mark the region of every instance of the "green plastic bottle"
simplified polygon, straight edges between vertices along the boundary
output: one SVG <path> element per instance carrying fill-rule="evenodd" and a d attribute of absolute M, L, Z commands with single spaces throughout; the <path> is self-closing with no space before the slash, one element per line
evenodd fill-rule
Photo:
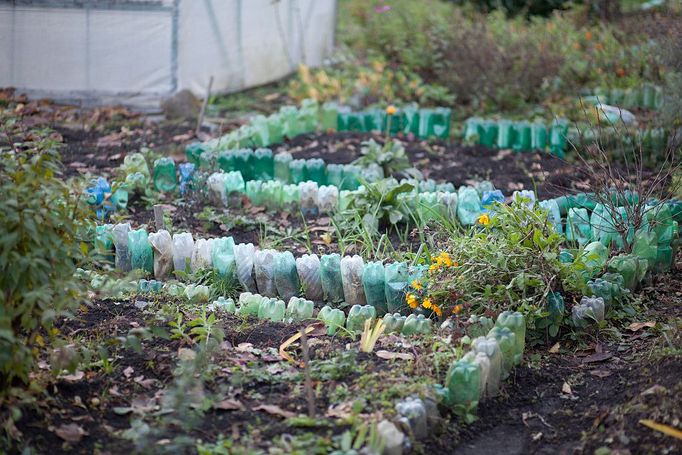
<path fill-rule="evenodd" d="M 343 171 L 344 167 L 340 164 L 329 164 L 326 166 L 327 176 L 327 184 L 330 185 L 336 186 L 337 188 L 341 188 L 343 180 Z"/>
<path fill-rule="evenodd" d="M 555 120 L 550 129 L 550 149 L 551 153 L 560 158 L 564 158 L 567 145 L 568 124 L 564 121 L 560 120 Z"/>
<path fill-rule="evenodd" d="M 385 265 L 385 293 L 388 312 L 397 312 L 406 306 L 405 303 L 405 293 L 408 283 L 409 276 L 408 271 L 408 265 L 404 262 L 397 262 Z"/>
<path fill-rule="evenodd" d="M 139 229 L 137 230 L 132 230 L 128 232 L 128 249 L 131 262 L 131 266 L 133 270 L 138 269 L 149 273 L 153 273 L 153 252 L 150 244 L 148 240 L 148 233 L 143 229 Z"/>
<path fill-rule="evenodd" d="M 234 277 L 236 266 L 234 252 L 235 243 L 232 237 L 222 237 L 214 240 L 211 249 L 211 255 L 213 267 L 221 277 Z"/>
<path fill-rule="evenodd" d="M 502 120 L 498 122 L 498 133 L 497 140 L 496 144 L 498 148 L 503 149 L 510 149 L 514 143 L 514 126 L 512 122 L 508 120 Z"/>
<path fill-rule="evenodd" d="M 403 127 L 402 122 L 403 118 L 402 113 L 399 108 L 395 114 L 389 115 L 387 114 L 383 116 L 383 124 L 381 130 L 384 133 L 388 132 L 389 135 L 395 135 L 402 131 Z M 421 124 L 420 129 L 421 131 Z"/>
<path fill-rule="evenodd" d="M 275 322 L 281 322 L 284 320 L 286 308 L 285 302 L 281 300 L 273 298 L 269 298 L 263 300 L 260 304 L 258 311 L 258 318 L 262 319 L 266 319 Z"/>
<path fill-rule="evenodd" d="M 351 112 L 347 114 L 348 131 L 363 132 L 364 130 L 364 119 L 362 113 Z"/>
<path fill-rule="evenodd" d="M 519 312 L 503 311 L 498 317 L 496 323 L 496 327 L 504 327 L 509 329 L 514 333 L 515 337 L 514 362 L 515 365 L 519 365 L 522 359 L 525 347 L 526 325 L 525 317 Z"/>
<path fill-rule="evenodd" d="M 381 132 L 384 124 L 385 111 L 377 109 L 370 109 L 362 112 L 363 118 L 363 130 L 367 132 Z"/>
<path fill-rule="evenodd" d="M 241 293 L 238 300 L 239 306 L 237 313 L 244 316 L 252 315 L 253 316 L 258 316 L 261 303 L 265 298 L 258 294 L 253 294 L 249 292 Z"/>
<path fill-rule="evenodd" d="M 254 151 L 253 162 L 253 178 L 259 180 L 271 180 L 274 176 L 274 165 L 273 154 L 271 149 L 261 148 Z"/>
<path fill-rule="evenodd" d="M 479 144 L 481 140 L 480 138 L 480 134 L 482 130 L 479 126 L 483 120 L 477 117 L 471 117 L 466 120 L 464 125 L 463 138 L 463 142 L 466 144 Z"/>
<path fill-rule="evenodd" d="M 291 183 L 290 170 L 290 164 L 293 159 L 292 155 L 288 152 L 278 152 L 274 157 L 274 178 L 284 183 Z"/>
<path fill-rule="evenodd" d="M 532 136 L 530 124 L 527 122 L 518 122 L 513 125 L 514 131 L 514 140 L 512 148 L 516 152 L 523 152 L 531 150 Z"/>
<path fill-rule="evenodd" d="M 643 278 L 647 270 L 647 261 L 644 259 L 640 259 L 636 256 L 622 254 L 611 259 L 608 265 L 609 272 L 620 274 L 623 278 L 624 282 L 624 287 L 632 291 L 635 290 L 639 283 Z"/>
<path fill-rule="evenodd" d="M 268 120 L 265 116 L 261 115 L 256 115 L 250 122 L 252 138 L 254 144 L 259 147 L 265 147 L 269 146 L 272 142 L 268 125 Z"/>
<path fill-rule="evenodd" d="M 347 164 L 343 166 L 343 176 L 342 185 L 341 189 L 346 190 L 352 191 L 357 189 L 360 185 L 361 168 L 358 165 Z"/>
<path fill-rule="evenodd" d="M 293 296 L 289 301 L 286 311 L 286 317 L 291 321 L 298 321 L 312 318 L 314 309 L 314 302 L 303 298 Z"/>
<path fill-rule="evenodd" d="M 204 144 L 200 142 L 196 142 L 190 144 L 186 146 L 185 150 L 187 161 L 193 164 L 198 167 L 200 163 L 200 156 L 207 150 Z"/>
<path fill-rule="evenodd" d="M 289 300 L 293 297 L 298 295 L 301 286 L 297 271 L 295 258 L 291 252 L 285 251 L 286 252 L 281 252 L 275 256 L 274 265 L 274 280 L 278 295 L 285 300 Z"/>
<path fill-rule="evenodd" d="M 324 306 L 320 311 L 318 315 L 318 319 L 322 320 L 325 324 L 327 328 L 327 334 L 331 336 L 335 334 L 338 329 L 344 327 L 346 320 L 345 314 L 339 309 L 332 308 L 329 306 Z"/>
<path fill-rule="evenodd" d="M 583 245 L 587 243 L 591 240 L 592 236 L 589 216 L 586 209 L 578 208 L 570 208 L 568 211 L 567 221 L 566 236 L 569 241 L 577 242 L 579 245 Z"/>
<path fill-rule="evenodd" d="M 411 134 L 415 137 L 419 137 L 420 119 L 420 112 L 418 107 L 414 106 L 406 106 L 401 110 L 402 120 L 402 130 L 403 134 L 407 135 Z"/>
<path fill-rule="evenodd" d="M 254 155 L 253 150 L 249 149 L 239 149 L 234 152 L 234 157 L 235 169 L 241 172 L 243 177 L 245 181 L 254 180 L 254 171 L 253 167 L 254 161 Z"/>
<path fill-rule="evenodd" d="M 225 150 L 218 154 L 217 162 L 218 168 L 226 172 L 237 171 L 235 163 L 234 150 Z"/>
<path fill-rule="evenodd" d="M 263 206 L 264 204 L 262 192 L 262 186 L 263 182 L 259 180 L 251 180 L 246 182 L 245 189 L 245 193 L 247 197 L 250 201 L 252 205 L 257 206 Z"/>
<path fill-rule="evenodd" d="M 339 112 L 339 107 L 337 103 L 327 102 L 322 106 L 321 111 L 321 119 L 320 124 L 323 131 L 334 131 L 337 129 Z"/>
<path fill-rule="evenodd" d="M 155 160 L 153 170 L 153 179 L 155 188 L 161 192 L 171 192 L 175 190 L 177 186 L 176 171 L 175 162 L 170 158 L 164 157 Z"/>
<path fill-rule="evenodd" d="M 480 383 L 481 381 L 481 373 L 479 365 L 460 359 L 453 363 L 447 373 L 445 382 L 446 396 L 446 404 L 451 407 L 461 406 L 468 410 L 472 410 L 476 408 L 481 395 Z"/>
<path fill-rule="evenodd" d="M 342 281 L 340 258 L 339 254 L 334 253 L 321 256 L 320 261 L 320 275 L 325 301 L 332 303 L 338 303 L 343 302 L 344 297 Z"/>
<path fill-rule="evenodd" d="M 308 180 L 314 181 L 320 185 L 326 185 L 327 180 L 325 163 L 322 159 L 318 158 L 314 158 L 306 160 L 305 165 L 305 173 Z"/>
<path fill-rule="evenodd" d="M 479 144 L 484 146 L 488 148 L 493 148 L 496 144 L 498 133 L 498 126 L 496 122 L 488 120 L 484 120 L 477 124 L 478 130 Z"/>
<path fill-rule="evenodd" d="M 634 238 L 634 242 L 632 250 L 632 254 L 641 259 L 645 259 L 647 262 L 649 270 L 653 271 L 656 265 L 658 256 L 657 235 L 655 231 L 645 232 L 647 231 L 640 231 L 635 234 Z"/>
<path fill-rule="evenodd" d="M 370 320 L 372 324 L 376 317 L 376 312 L 375 308 L 369 305 L 356 305 L 358 304 L 352 306 L 349 312 L 346 323 L 346 327 L 349 331 L 358 333 L 363 331 L 364 327 L 365 321 Z"/>
<path fill-rule="evenodd" d="M 388 310 L 386 301 L 385 284 L 385 272 L 383 262 L 371 262 L 366 264 L 365 264 L 362 278 L 367 304 L 374 307 L 379 316 L 386 314 Z"/>
<path fill-rule="evenodd" d="M 506 379 L 514 366 L 516 343 L 515 334 L 509 329 L 505 327 L 495 327 L 488 333 L 487 338 L 492 338 L 496 340 L 500 348 L 502 355 L 502 373 L 501 375 L 502 379 Z"/>
<path fill-rule="evenodd" d="M 113 265 L 115 260 L 114 251 L 113 224 L 97 225 L 95 231 L 95 248 L 100 258 Z"/>
<path fill-rule="evenodd" d="M 385 328 L 384 333 L 399 333 L 402 331 L 406 318 L 405 316 L 400 315 L 400 313 L 388 313 L 383 316 L 383 321 Z"/>
<path fill-rule="evenodd" d="M 471 315 L 467 321 L 466 333 L 471 339 L 476 338 L 484 336 L 495 326 L 494 322 L 492 319 L 485 316 Z"/>
<path fill-rule="evenodd" d="M 432 321 L 421 314 L 417 315 L 415 314 L 411 314 L 406 318 L 400 333 L 407 336 L 418 334 L 431 334 Z"/>
<path fill-rule="evenodd" d="M 290 182 L 297 184 L 308 180 L 306 165 L 306 161 L 302 159 L 294 159 L 289 164 Z"/>
<path fill-rule="evenodd" d="M 286 210 L 291 210 L 297 208 L 299 204 L 300 197 L 300 193 L 299 188 L 297 184 L 291 184 L 287 185 L 282 185 L 282 207 Z"/>
<path fill-rule="evenodd" d="M 268 130 L 269 134 L 270 144 L 268 145 L 277 144 L 283 142 L 284 132 L 284 127 L 282 119 L 279 114 L 271 114 L 267 119 Z"/>
<path fill-rule="evenodd" d="M 547 146 L 547 129 L 545 124 L 541 122 L 535 122 L 531 124 L 531 150 L 540 150 L 544 151 Z"/>
<path fill-rule="evenodd" d="M 419 137 L 425 139 L 431 137 L 436 137 L 442 139 L 446 139 L 449 137 L 451 120 L 451 109 L 440 107 L 439 108 L 429 109 L 421 109 L 419 113 Z"/>

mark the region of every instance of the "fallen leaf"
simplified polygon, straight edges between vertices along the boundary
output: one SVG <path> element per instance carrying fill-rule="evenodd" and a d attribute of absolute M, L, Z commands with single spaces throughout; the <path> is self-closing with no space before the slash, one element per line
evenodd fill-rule
<path fill-rule="evenodd" d="M 600 362 L 608 359 L 612 357 L 613 355 L 612 353 L 606 352 L 602 352 L 600 353 L 596 353 L 588 356 L 583 359 L 583 363 L 589 363 Z"/>
<path fill-rule="evenodd" d="M 296 416 L 296 414 L 290 411 L 283 410 L 279 406 L 275 405 L 260 405 L 252 409 L 255 411 L 259 411 L 261 410 L 273 415 L 280 416 L 286 418 L 290 418 Z"/>
<path fill-rule="evenodd" d="M 64 375 L 60 375 L 59 378 L 69 382 L 76 382 L 81 380 L 84 376 L 84 372 L 80 371 L 76 371 L 75 373 L 71 374 Z"/>
<path fill-rule="evenodd" d="M 650 322 L 635 322 L 630 324 L 627 328 L 629 330 L 635 332 L 644 328 L 651 328 L 655 327 L 656 323 L 654 322 L 648 321 Z"/>
<path fill-rule="evenodd" d="M 72 443 L 76 443 L 80 441 L 87 433 L 83 428 L 76 424 L 72 423 L 68 424 L 64 424 L 55 430 L 55 434 L 60 438 L 67 442 Z"/>
<path fill-rule="evenodd" d="M 665 434 L 676 438 L 682 441 L 682 431 L 665 424 L 658 423 L 652 420 L 648 419 L 644 419 L 639 421 L 640 424 L 647 426 L 647 427 Z"/>
<path fill-rule="evenodd" d="M 607 370 L 602 370 L 596 369 L 598 370 L 591 370 L 589 373 L 594 376 L 601 378 L 603 378 L 607 377 L 611 375 L 611 372 Z"/>
<path fill-rule="evenodd" d="M 387 360 L 399 359 L 404 360 L 414 360 L 414 355 L 410 353 L 404 353 L 394 352 L 383 350 L 377 350 L 376 355 L 380 358 Z"/>
<path fill-rule="evenodd" d="M 667 391 L 667 389 L 663 386 L 657 384 L 647 389 L 641 393 L 642 396 L 651 395 L 653 395 L 659 393 L 663 393 Z"/>
<path fill-rule="evenodd" d="M 129 378 L 133 375 L 134 371 L 134 370 L 130 365 L 123 370 L 123 373 L 126 378 Z"/>
<path fill-rule="evenodd" d="M 570 385 L 566 382 L 564 382 L 562 386 L 562 393 L 570 395 L 572 394 L 572 391 Z"/>
<path fill-rule="evenodd" d="M 561 343 L 557 342 L 549 349 L 549 353 L 558 353 L 560 349 L 560 344 Z"/>
<path fill-rule="evenodd" d="M 245 410 L 244 406 L 239 400 L 233 399 L 226 399 L 214 404 L 213 407 L 215 409 L 228 411 L 235 410 Z"/>

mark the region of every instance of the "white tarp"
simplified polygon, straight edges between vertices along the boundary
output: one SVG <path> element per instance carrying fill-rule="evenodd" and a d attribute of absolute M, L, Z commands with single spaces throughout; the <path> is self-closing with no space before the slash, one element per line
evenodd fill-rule
<path fill-rule="evenodd" d="M 96 102 L 116 100 L 129 103 L 152 102 L 186 88 L 200 96 L 205 95 L 210 77 L 214 77 L 213 92 L 233 91 L 274 81 L 294 71 L 300 62 L 316 67 L 331 52 L 334 42 L 336 0 L 62 0 L 24 0 L 0 3 L 0 87 L 12 86 L 31 94 L 66 99 L 82 99 Z"/>

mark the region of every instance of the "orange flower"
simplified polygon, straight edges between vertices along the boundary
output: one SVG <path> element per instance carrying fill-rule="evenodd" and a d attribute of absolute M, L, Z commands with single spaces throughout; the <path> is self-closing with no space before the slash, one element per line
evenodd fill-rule
<path fill-rule="evenodd" d="M 624 77 L 626 73 L 624 69 L 622 68 L 618 68 L 616 71 L 616 75 L 619 77 Z"/>
<path fill-rule="evenodd" d="M 591 41 L 592 39 L 592 34 L 590 30 L 586 31 L 585 36 L 586 41 Z"/>
<path fill-rule="evenodd" d="M 452 311 L 453 314 L 459 314 L 462 310 L 462 305 L 460 304 L 456 304 L 458 305 L 455 305 Z"/>
<path fill-rule="evenodd" d="M 395 115 L 397 112 L 397 108 L 394 106 L 393 105 L 389 105 L 386 109 L 386 113 L 389 115 Z"/>
<path fill-rule="evenodd" d="M 406 294 L 406 300 L 408 305 L 413 309 L 417 308 L 418 300 L 417 302 L 417 297 L 410 293 Z"/>
<path fill-rule="evenodd" d="M 435 305 L 433 306 L 433 310 L 437 316 L 441 317 L 442 315 L 442 310 L 439 306 Z"/>
<path fill-rule="evenodd" d="M 422 306 L 427 309 L 430 309 L 434 306 L 429 298 L 427 298 L 422 302 Z"/>

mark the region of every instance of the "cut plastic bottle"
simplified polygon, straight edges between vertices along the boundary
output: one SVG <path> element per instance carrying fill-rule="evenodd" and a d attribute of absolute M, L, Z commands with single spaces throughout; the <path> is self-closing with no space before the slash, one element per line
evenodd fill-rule
<path fill-rule="evenodd" d="M 256 249 L 252 243 L 244 244 L 243 243 L 234 246 L 234 252 L 236 267 L 236 273 L 238 280 L 243 287 L 250 292 L 257 292 L 256 282 L 254 276 L 254 260 Z"/>
<path fill-rule="evenodd" d="M 131 266 L 133 270 L 142 270 L 149 273 L 153 273 L 153 267 L 154 263 L 153 258 L 153 252 L 148 240 L 148 235 L 146 231 L 142 229 L 137 230 L 132 230 L 128 232 L 128 250 L 130 254 Z"/>
<path fill-rule="evenodd" d="M 332 254 L 324 255 L 320 258 L 320 278 L 325 300 L 332 303 L 338 303 L 343 302 L 344 297 L 342 281 L 341 266 L 341 259 L 339 255 L 335 253 Z"/>
<path fill-rule="evenodd" d="M 287 301 L 292 297 L 297 296 L 301 287 L 297 271 L 295 258 L 291 252 L 285 251 L 277 254 L 274 258 L 274 280 L 276 289 L 279 296 L 283 299 Z"/>
<path fill-rule="evenodd" d="M 365 296 L 362 279 L 363 274 L 364 262 L 360 256 L 355 255 L 353 256 L 346 256 L 342 258 L 340 263 L 341 269 L 343 290 L 346 303 L 353 305 L 366 305 L 367 303 Z"/>
<path fill-rule="evenodd" d="M 304 254 L 303 256 L 296 259 L 296 269 L 304 291 L 306 298 L 313 301 L 322 301 L 324 296 L 320 275 L 320 261 L 317 255 L 313 254 L 312 255 Z"/>
<path fill-rule="evenodd" d="M 274 250 L 270 249 L 264 250 L 257 250 L 254 257 L 254 262 L 255 278 L 258 290 L 260 294 L 266 297 L 277 297 L 277 292 L 274 277 L 274 267 L 275 257 L 278 253 Z"/>
<path fill-rule="evenodd" d="M 159 230 L 158 232 L 149 234 L 148 238 L 153 250 L 154 260 L 153 268 L 155 278 L 160 280 L 168 277 L 173 272 L 173 248 L 171 234 L 165 230 Z"/>
<path fill-rule="evenodd" d="M 174 270 L 186 272 L 190 270 L 192 256 L 194 249 L 194 241 L 191 233 L 179 233 L 173 235 L 173 252 L 172 250 L 173 258 Z"/>

